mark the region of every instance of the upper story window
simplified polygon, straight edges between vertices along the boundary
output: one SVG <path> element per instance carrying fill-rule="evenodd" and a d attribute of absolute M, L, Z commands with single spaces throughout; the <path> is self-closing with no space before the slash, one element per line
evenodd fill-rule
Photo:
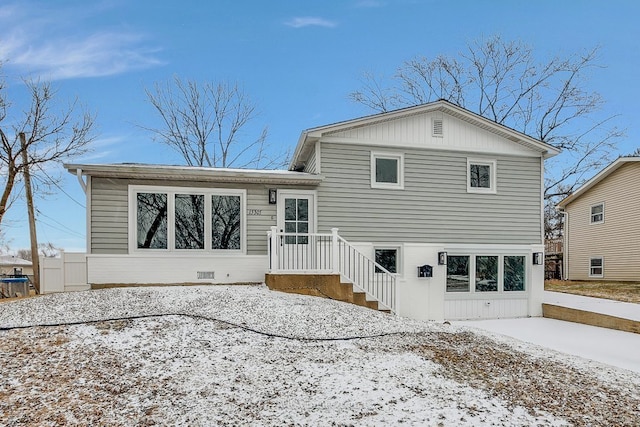
<path fill-rule="evenodd" d="M 371 154 L 371 188 L 381 188 L 402 189 L 404 185 L 404 154 L 373 152 Z"/>
<path fill-rule="evenodd" d="M 603 223 L 604 221 L 604 203 L 602 203 L 595 205 L 591 206 L 590 217 L 590 223 L 594 224 L 597 223 Z"/>
<path fill-rule="evenodd" d="M 496 193 L 496 160 L 491 160 L 467 159 L 467 192 L 488 193 Z"/>
<path fill-rule="evenodd" d="M 130 191 L 130 222 L 131 226 L 130 247 L 136 251 L 153 250 L 176 251 L 191 251 L 195 250 L 208 251 L 230 250 L 241 251 L 244 247 L 244 206 L 245 190 L 172 188 L 141 186 L 131 186 Z"/>

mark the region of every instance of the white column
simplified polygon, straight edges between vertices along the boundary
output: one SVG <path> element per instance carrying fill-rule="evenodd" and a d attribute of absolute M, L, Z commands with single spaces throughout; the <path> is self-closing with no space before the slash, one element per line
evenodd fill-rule
<path fill-rule="evenodd" d="M 270 272 L 279 271 L 278 258 L 277 250 L 278 248 L 278 244 L 277 227 L 272 225 L 271 230 L 268 234 L 270 237 Z"/>
<path fill-rule="evenodd" d="M 333 273 L 340 273 L 339 268 L 339 256 L 338 233 L 338 228 L 331 228 L 332 238 L 332 249 L 331 253 L 332 255 L 331 266 Z"/>

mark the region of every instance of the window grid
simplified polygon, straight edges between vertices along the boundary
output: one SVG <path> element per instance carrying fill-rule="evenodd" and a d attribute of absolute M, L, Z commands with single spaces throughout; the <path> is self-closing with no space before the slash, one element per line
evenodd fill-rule
<path fill-rule="evenodd" d="M 603 257 L 591 257 L 590 259 L 589 272 L 589 277 L 597 277 L 602 278 L 603 276 L 604 265 L 604 261 Z"/>
<path fill-rule="evenodd" d="M 591 206 L 590 213 L 590 223 L 592 224 L 603 223 L 604 221 L 604 203 L 599 203 L 599 204 Z"/>

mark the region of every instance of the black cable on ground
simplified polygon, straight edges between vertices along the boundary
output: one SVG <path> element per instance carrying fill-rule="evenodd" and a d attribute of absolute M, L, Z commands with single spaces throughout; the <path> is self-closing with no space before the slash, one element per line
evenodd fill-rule
<path fill-rule="evenodd" d="M 197 319 L 220 322 L 224 324 L 268 337 L 299 341 L 313 342 L 334 341 L 348 341 L 352 340 L 376 338 L 380 337 L 404 334 L 406 332 L 396 332 L 384 333 L 362 336 L 343 337 L 333 338 L 314 338 L 298 337 L 275 334 L 257 330 L 244 325 L 237 324 L 227 321 L 201 315 L 193 314 L 173 313 L 167 314 L 155 314 L 102 319 L 93 320 L 53 323 L 44 323 L 32 325 L 8 327 L 0 327 L 0 331 L 8 331 L 20 329 L 25 329 L 37 327 L 53 327 L 68 326 L 106 322 L 125 320 L 131 320 L 155 318 L 170 316 L 182 316 Z"/>

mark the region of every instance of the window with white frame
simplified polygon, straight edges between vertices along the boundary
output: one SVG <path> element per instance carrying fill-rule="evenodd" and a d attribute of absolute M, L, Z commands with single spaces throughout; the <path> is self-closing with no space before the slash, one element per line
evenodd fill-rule
<path fill-rule="evenodd" d="M 379 247 L 375 249 L 375 262 L 381 266 L 389 272 L 394 274 L 399 273 L 399 255 L 400 251 L 398 247 Z M 376 266 L 376 272 L 379 273 L 383 271 Z"/>
<path fill-rule="evenodd" d="M 447 255 L 447 273 L 446 292 L 469 292 L 470 288 L 470 256 L 451 255 Z"/>
<path fill-rule="evenodd" d="M 371 154 L 371 188 L 381 188 L 402 189 L 404 184 L 404 154 L 373 152 Z"/>
<path fill-rule="evenodd" d="M 526 255 L 493 255 L 447 254 L 447 270 L 446 293 L 483 293 L 487 292 L 498 293 L 521 292 L 526 291 Z"/>
<path fill-rule="evenodd" d="M 244 247 L 244 210 L 245 190 L 217 189 L 169 188 L 142 186 L 131 186 L 130 191 L 132 246 L 137 251 L 149 250 L 180 251 L 241 251 Z"/>
<path fill-rule="evenodd" d="M 591 224 L 602 223 L 604 222 L 604 203 L 599 203 L 599 204 L 591 206 L 590 213 L 590 222 Z"/>
<path fill-rule="evenodd" d="M 589 277 L 597 277 L 601 278 L 603 277 L 603 273 L 604 263 L 603 257 L 590 257 Z"/>
<path fill-rule="evenodd" d="M 496 193 L 496 160 L 467 159 L 467 191 L 477 193 Z"/>

